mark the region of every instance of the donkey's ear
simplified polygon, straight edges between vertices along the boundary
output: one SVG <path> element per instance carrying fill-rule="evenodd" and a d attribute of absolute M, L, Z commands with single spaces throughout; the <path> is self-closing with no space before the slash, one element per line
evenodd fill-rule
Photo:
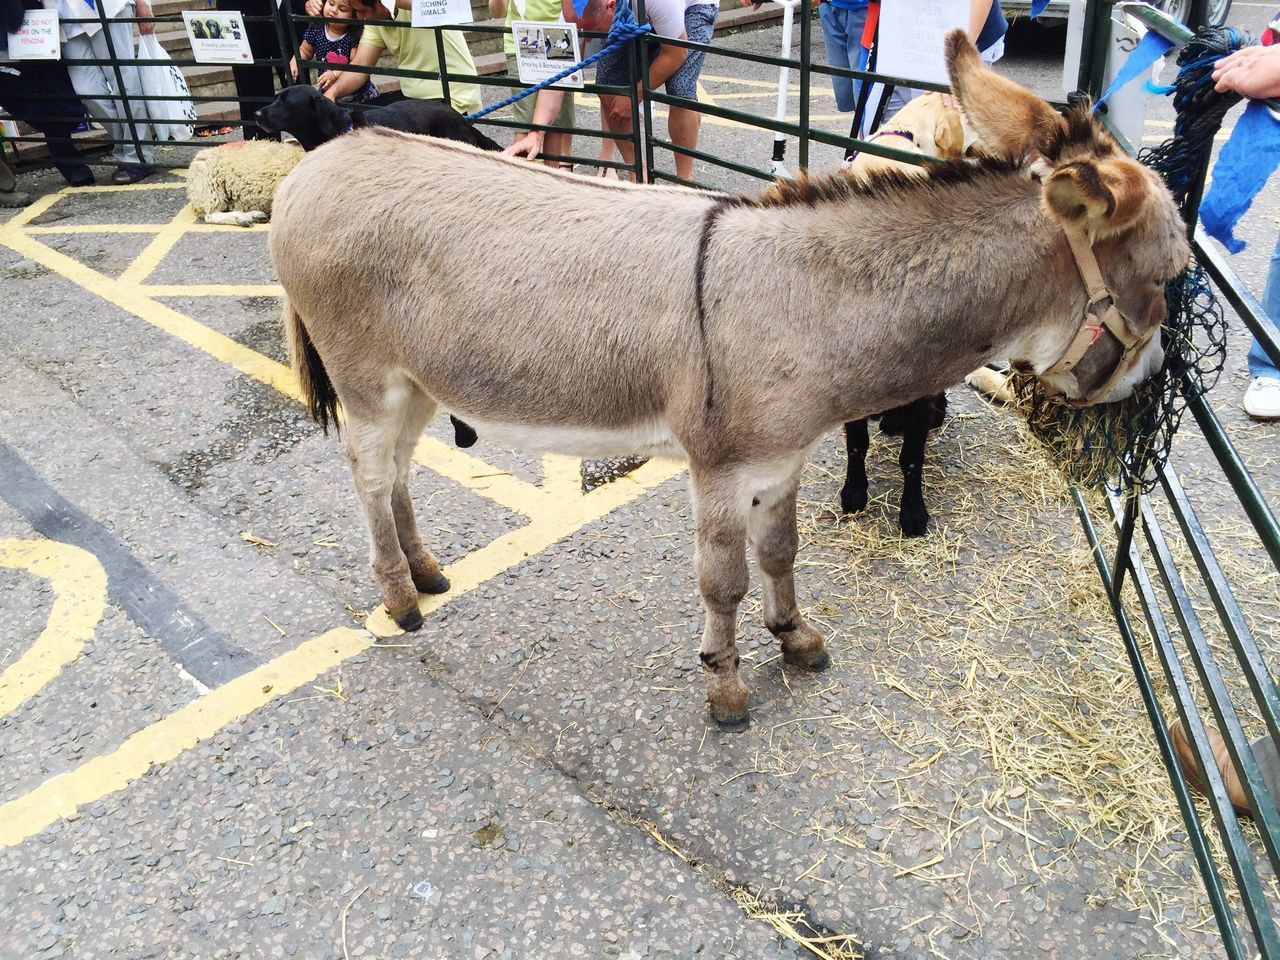
<path fill-rule="evenodd" d="M 978 142 L 985 154 L 1020 161 L 1030 155 L 1043 153 L 1044 146 L 1061 137 L 1065 127 L 1064 121 L 1048 103 L 1024 88 L 994 72 L 982 60 L 977 49 L 963 30 L 956 29 L 947 34 L 945 47 L 947 68 L 952 90 L 958 99 L 963 113 L 978 136 Z"/>
<path fill-rule="evenodd" d="M 1068 163 L 1056 168 L 1044 183 L 1044 200 L 1051 212 L 1061 221 L 1082 227 L 1094 239 L 1124 231 L 1141 217 L 1154 194 L 1154 186 L 1150 176 L 1140 164 L 1126 158 L 1100 160 L 1088 159 Z"/>

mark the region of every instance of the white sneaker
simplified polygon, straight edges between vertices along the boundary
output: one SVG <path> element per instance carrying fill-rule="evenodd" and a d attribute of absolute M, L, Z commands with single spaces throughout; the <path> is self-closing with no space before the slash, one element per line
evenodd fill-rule
<path fill-rule="evenodd" d="M 1250 417 L 1260 420 L 1271 420 L 1280 419 L 1280 379 L 1273 377 L 1257 377 L 1252 381 L 1243 398 L 1243 408 Z"/>

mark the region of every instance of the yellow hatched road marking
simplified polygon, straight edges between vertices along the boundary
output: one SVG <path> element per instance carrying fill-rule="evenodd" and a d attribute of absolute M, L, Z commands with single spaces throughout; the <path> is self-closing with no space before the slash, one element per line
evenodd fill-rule
<path fill-rule="evenodd" d="M 210 284 L 190 286 L 142 283 L 187 232 L 237 231 L 242 228 L 198 225 L 188 206 L 166 225 L 31 226 L 68 191 L 43 197 L 0 226 L 0 243 L 172 336 L 297 401 L 298 384 L 291 369 L 156 301 L 158 296 L 277 296 L 279 285 Z M 153 766 L 172 760 L 234 720 L 305 684 L 372 645 L 369 633 L 341 627 L 328 632 L 215 689 L 163 719 L 129 736 L 113 751 L 92 759 L 0 807 L 0 847 L 16 845 L 82 806 L 126 787 Z M 452 584 L 448 594 L 420 598 L 424 613 L 439 608 L 683 471 L 683 463 L 653 460 L 630 474 L 582 496 L 578 459 L 555 456 L 544 457 L 544 482 L 540 488 L 433 438 L 423 436 L 415 449 L 415 460 L 530 521 L 445 568 Z M 63 616 L 56 602 L 61 625 L 55 632 L 53 616 L 46 631 L 59 642 L 58 652 L 43 644 L 41 656 L 14 664 L 0 682 L 0 713 L 25 700 L 67 663 L 67 651 L 82 649 L 91 604 L 84 603 L 78 619 Z M 156 235 L 119 279 L 109 277 L 39 242 L 34 235 L 98 232 Z M 369 626 L 383 636 L 400 632 L 381 609 L 369 618 Z M 181 188 L 181 184 L 145 184 L 132 186 L 92 188 L 99 192 Z M 79 561 L 86 572 L 96 560 L 86 553 Z M 86 580 L 85 593 L 93 595 L 94 586 Z"/>
<path fill-rule="evenodd" d="M 14 846 L 83 806 L 125 787 L 155 766 L 172 760 L 233 721 L 312 680 L 371 646 L 372 639 L 366 632 L 340 627 L 305 642 L 274 660 L 218 687 L 161 720 L 130 735 L 113 751 L 93 758 L 0 807 L 0 848 Z"/>
<path fill-rule="evenodd" d="M 49 582 L 54 598 L 46 625 L 32 646 L 0 675 L 0 718 L 6 715 L 35 694 L 80 654 L 102 616 L 107 602 L 107 577 L 101 565 L 91 553 L 72 545 L 44 539 L 0 538 L 0 567 L 24 570 Z"/>

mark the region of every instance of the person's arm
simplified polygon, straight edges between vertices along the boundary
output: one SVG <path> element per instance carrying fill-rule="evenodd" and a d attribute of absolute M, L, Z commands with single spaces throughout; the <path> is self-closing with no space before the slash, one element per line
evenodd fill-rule
<path fill-rule="evenodd" d="M 325 97 L 335 102 L 340 98 L 355 93 L 363 87 L 369 76 L 363 73 L 335 69 L 327 71 L 318 78 L 317 85 L 323 92 Z M 371 67 L 377 63 L 383 52 L 383 47 L 362 41 L 353 53 L 350 61 L 351 65 Z"/>
<path fill-rule="evenodd" d="M 544 88 L 537 93 L 532 121 L 535 125 L 550 126 L 560 111 L 565 93 L 562 89 Z M 506 156 L 523 156 L 530 160 L 536 159 L 541 150 L 545 132 L 541 130 L 530 130 L 503 151 Z"/>
<path fill-rule="evenodd" d="M 976 42 L 982 31 L 991 9 L 994 0 L 971 0 L 970 22 L 968 31 L 970 39 Z"/>
<path fill-rule="evenodd" d="M 1249 46 L 1219 60 L 1213 72 L 1216 90 L 1221 93 L 1231 89 L 1250 99 L 1265 99 L 1280 97 L 1280 44 L 1267 47 Z"/>
<path fill-rule="evenodd" d="M 135 5 L 135 15 L 140 18 L 151 18 L 153 15 L 153 11 L 147 0 L 136 0 Z M 149 35 L 154 33 L 155 29 L 155 22 L 138 23 L 139 33 L 143 35 Z"/>
<path fill-rule="evenodd" d="M 649 90 L 657 89 L 679 70 L 687 58 L 689 52 L 687 48 L 666 44 L 660 44 L 658 53 L 649 68 Z M 610 98 L 609 108 L 611 117 L 618 122 L 629 121 L 631 114 L 631 106 L 628 98 L 620 96 Z M 641 82 L 636 88 L 636 98 L 641 101 L 644 96 L 644 86 Z M 682 32 L 679 39 L 685 39 L 686 35 Z"/>
<path fill-rule="evenodd" d="M 562 4 L 562 14 L 563 18 L 566 23 L 577 24 L 577 12 L 574 6 L 573 0 L 561 0 Z"/>
<path fill-rule="evenodd" d="M 507 0 L 488 0 L 488 9 L 491 17 L 496 18 L 505 18 L 508 6 Z"/>
<path fill-rule="evenodd" d="M 290 69 L 292 78 L 296 80 L 298 76 L 298 60 L 312 60 L 314 56 L 314 47 L 310 42 L 303 40 L 299 46 L 298 56 L 290 59 Z"/>

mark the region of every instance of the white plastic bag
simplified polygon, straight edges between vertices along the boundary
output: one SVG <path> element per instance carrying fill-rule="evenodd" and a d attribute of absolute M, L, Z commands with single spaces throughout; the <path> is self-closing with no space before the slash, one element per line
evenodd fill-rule
<path fill-rule="evenodd" d="M 151 119 L 154 139 L 188 140 L 192 137 L 197 117 L 188 86 L 179 68 L 170 62 L 166 65 L 139 66 L 143 94 L 147 96 L 178 97 L 184 98 L 179 100 L 147 100 L 147 111 Z M 153 33 L 139 36 L 138 58 L 145 60 L 169 60 L 168 55 Z"/>

